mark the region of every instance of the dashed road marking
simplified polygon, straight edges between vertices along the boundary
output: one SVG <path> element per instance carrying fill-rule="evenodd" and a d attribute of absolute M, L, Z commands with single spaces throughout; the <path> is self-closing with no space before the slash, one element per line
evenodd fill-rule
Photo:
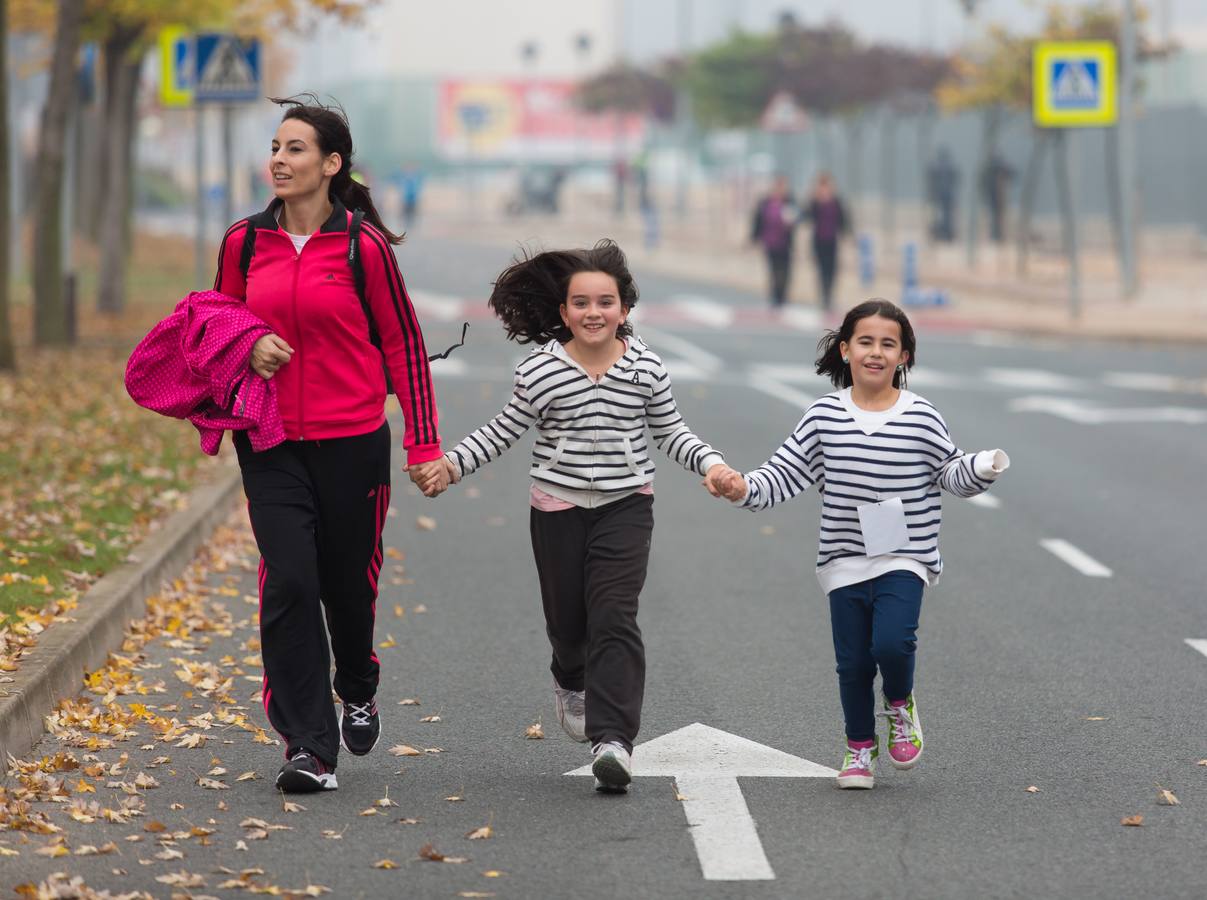
<path fill-rule="evenodd" d="M 1087 385 L 1083 380 L 1043 370 L 1016 368 L 989 368 L 984 370 L 984 376 L 987 381 L 1004 387 L 1037 390 L 1067 391 L 1084 389 Z"/>
<path fill-rule="evenodd" d="M 1207 379 L 1190 378 L 1152 373 L 1124 372 L 1109 372 L 1102 375 L 1102 381 L 1109 386 L 1141 391 L 1153 391 L 1177 393 L 1207 394 Z"/>
<path fill-rule="evenodd" d="M 1205 656 L 1207 656 L 1207 640 L 1203 639 L 1185 639 L 1187 644 Z"/>
<path fill-rule="evenodd" d="M 1113 571 L 1070 543 L 1061 539 L 1046 539 L 1039 542 L 1042 547 L 1084 575 L 1091 577 L 1112 577 Z"/>
<path fill-rule="evenodd" d="M 802 413 L 814 402 L 815 398 L 768 376 L 755 374 L 750 376 L 747 383 L 752 387 L 775 398 L 783 401 Z"/>
<path fill-rule="evenodd" d="M 685 318 L 720 330 L 729 328 L 734 323 L 735 313 L 732 306 L 716 302 L 706 297 L 695 295 L 675 295 L 670 300 L 671 305 Z"/>
<path fill-rule="evenodd" d="M 683 338 L 655 329 L 643 326 L 642 330 L 644 334 L 652 339 L 653 344 L 659 348 L 664 348 L 677 355 L 704 373 L 712 373 L 724 368 L 724 361 L 719 357 Z"/>
<path fill-rule="evenodd" d="M 1128 408 L 1107 408 L 1095 407 L 1083 401 L 1070 398 L 1042 396 L 1029 396 L 1011 400 L 1008 408 L 1013 412 L 1044 412 L 1079 424 L 1094 425 L 1117 423 L 1161 422 L 1194 425 L 1207 423 L 1207 410 L 1173 406 Z"/>
<path fill-rule="evenodd" d="M 1001 501 L 996 497 L 986 493 L 982 493 L 968 498 L 968 502 L 973 505 L 989 509 L 997 509 L 1001 507 Z"/>

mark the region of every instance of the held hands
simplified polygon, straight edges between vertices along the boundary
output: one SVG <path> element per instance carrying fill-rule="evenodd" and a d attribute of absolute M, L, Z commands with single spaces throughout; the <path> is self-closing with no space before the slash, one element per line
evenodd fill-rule
<path fill-rule="evenodd" d="M 253 347 L 250 360 L 250 366 L 255 373 L 265 379 L 271 379 L 280 367 L 289 362 L 294 351 L 284 340 L 275 334 L 268 334 L 258 339 Z"/>
<path fill-rule="evenodd" d="M 748 488 L 745 479 L 740 473 L 721 462 L 709 468 L 703 483 L 711 495 L 715 497 L 723 497 L 732 502 L 739 501 L 746 496 Z"/>
<path fill-rule="evenodd" d="M 411 479 L 427 497 L 433 498 L 446 490 L 450 484 L 459 482 L 460 476 L 452 462 L 446 456 L 426 463 L 404 467 Z"/>

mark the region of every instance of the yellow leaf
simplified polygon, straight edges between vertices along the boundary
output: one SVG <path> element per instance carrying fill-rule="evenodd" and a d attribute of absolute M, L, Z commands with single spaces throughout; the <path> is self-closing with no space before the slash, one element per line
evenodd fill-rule
<path fill-rule="evenodd" d="M 527 727 L 525 733 L 525 737 L 530 740 L 541 740 L 545 737 L 541 723 L 539 721 Z"/>
<path fill-rule="evenodd" d="M 398 756 L 423 756 L 422 751 L 408 745 L 404 745 L 400 744 L 390 748 L 388 752 L 393 755 Z"/>
<path fill-rule="evenodd" d="M 283 811 L 287 813 L 295 813 L 306 810 L 306 808 L 298 803 L 287 801 L 283 801 Z"/>
<path fill-rule="evenodd" d="M 387 639 L 379 644 L 379 648 L 386 649 L 392 648 L 397 646 L 397 642 L 391 635 L 387 635 Z"/>
<path fill-rule="evenodd" d="M 398 868 L 398 864 L 388 859 L 382 859 L 373 864 L 373 868 L 384 869 L 393 869 Z"/>
<path fill-rule="evenodd" d="M 75 788 L 75 793 L 95 793 L 96 791 L 95 787 L 90 783 L 81 778 L 79 779 Z"/>
<path fill-rule="evenodd" d="M 395 559 L 401 560 L 405 558 L 403 553 L 394 547 L 389 547 L 385 549 L 386 556 Z"/>
<path fill-rule="evenodd" d="M 1134 827 L 1139 827 L 1143 825 L 1143 815 L 1134 815 L 1123 818 L 1120 825 Z"/>
<path fill-rule="evenodd" d="M 7 847 L 0 846 L 0 856 L 19 856 L 20 852 Z"/>
<path fill-rule="evenodd" d="M 494 837 L 494 832 L 490 825 L 486 825 L 478 828 L 467 833 L 466 836 L 469 840 L 475 840 L 488 839 Z"/>
<path fill-rule="evenodd" d="M 249 781 L 258 779 L 260 777 L 256 771 L 249 771 L 239 775 L 236 779 L 237 782 Z"/>
<path fill-rule="evenodd" d="M 358 814 L 361 816 L 374 816 L 378 814 L 376 808 L 371 807 L 363 810 Z"/>
<path fill-rule="evenodd" d="M 202 787 L 213 790 L 225 790 L 229 789 L 229 785 L 211 778 L 202 777 L 198 779 L 197 784 Z"/>
<path fill-rule="evenodd" d="M 1161 805 L 1171 806 L 1180 805 L 1180 801 L 1173 792 L 1167 789 L 1161 788 L 1158 794 L 1157 803 Z"/>
<path fill-rule="evenodd" d="M 505 873 L 498 870 L 487 870 L 482 873 L 484 877 L 491 878 L 496 878 L 503 877 Z"/>
<path fill-rule="evenodd" d="M 400 618 L 404 616 L 405 612 L 403 606 L 399 604 L 395 604 L 394 608 L 394 612 L 395 616 Z"/>

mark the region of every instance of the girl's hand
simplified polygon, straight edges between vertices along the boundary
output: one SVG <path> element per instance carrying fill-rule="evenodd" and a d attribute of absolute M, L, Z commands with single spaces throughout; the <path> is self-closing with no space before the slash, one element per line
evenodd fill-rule
<path fill-rule="evenodd" d="M 442 459 L 447 475 L 449 484 L 456 484 L 461 480 L 461 476 L 456 466 L 446 454 Z"/>
<path fill-rule="evenodd" d="M 294 351 L 284 340 L 275 334 L 268 334 L 258 339 L 253 347 L 250 360 L 250 367 L 258 375 L 267 380 L 272 378 L 279 368 L 289 362 Z"/>
<path fill-rule="evenodd" d="M 442 458 L 417 465 L 409 465 L 405 467 L 411 479 L 428 498 L 434 497 L 447 490 L 449 483 L 448 471 L 445 466 L 445 460 Z"/>
<path fill-rule="evenodd" d="M 739 500 L 745 497 L 747 489 L 745 481 L 741 474 L 727 465 L 720 463 L 711 467 L 706 474 L 704 485 L 711 495 L 715 497 L 724 497 L 732 501 Z"/>

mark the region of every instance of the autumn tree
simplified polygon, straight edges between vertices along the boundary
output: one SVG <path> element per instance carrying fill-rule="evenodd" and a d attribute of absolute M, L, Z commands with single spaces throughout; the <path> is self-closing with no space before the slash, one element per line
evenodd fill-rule
<path fill-rule="evenodd" d="M 0 143 L 0 372 L 15 370 L 15 358 L 12 335 L 10 297 L 10 271 L 9 264 L 10 242 L 10 192 L 9 143 L 6 136 Z M 7 0 L 0 0 L 0 122 L 8 122 L 7 64 L 7 49 L 8 27 Z"/>
<path fill-rule="evenodd" d="M 663 121 L 670 121 L 674 115 L 674 87 L 669 77 L 656 70 L 637 67 L 628 63 L 620 63 L 578 84 L 574 101 L 582 108 L 592 113 L 611 112 L 648 115 Z"/>

